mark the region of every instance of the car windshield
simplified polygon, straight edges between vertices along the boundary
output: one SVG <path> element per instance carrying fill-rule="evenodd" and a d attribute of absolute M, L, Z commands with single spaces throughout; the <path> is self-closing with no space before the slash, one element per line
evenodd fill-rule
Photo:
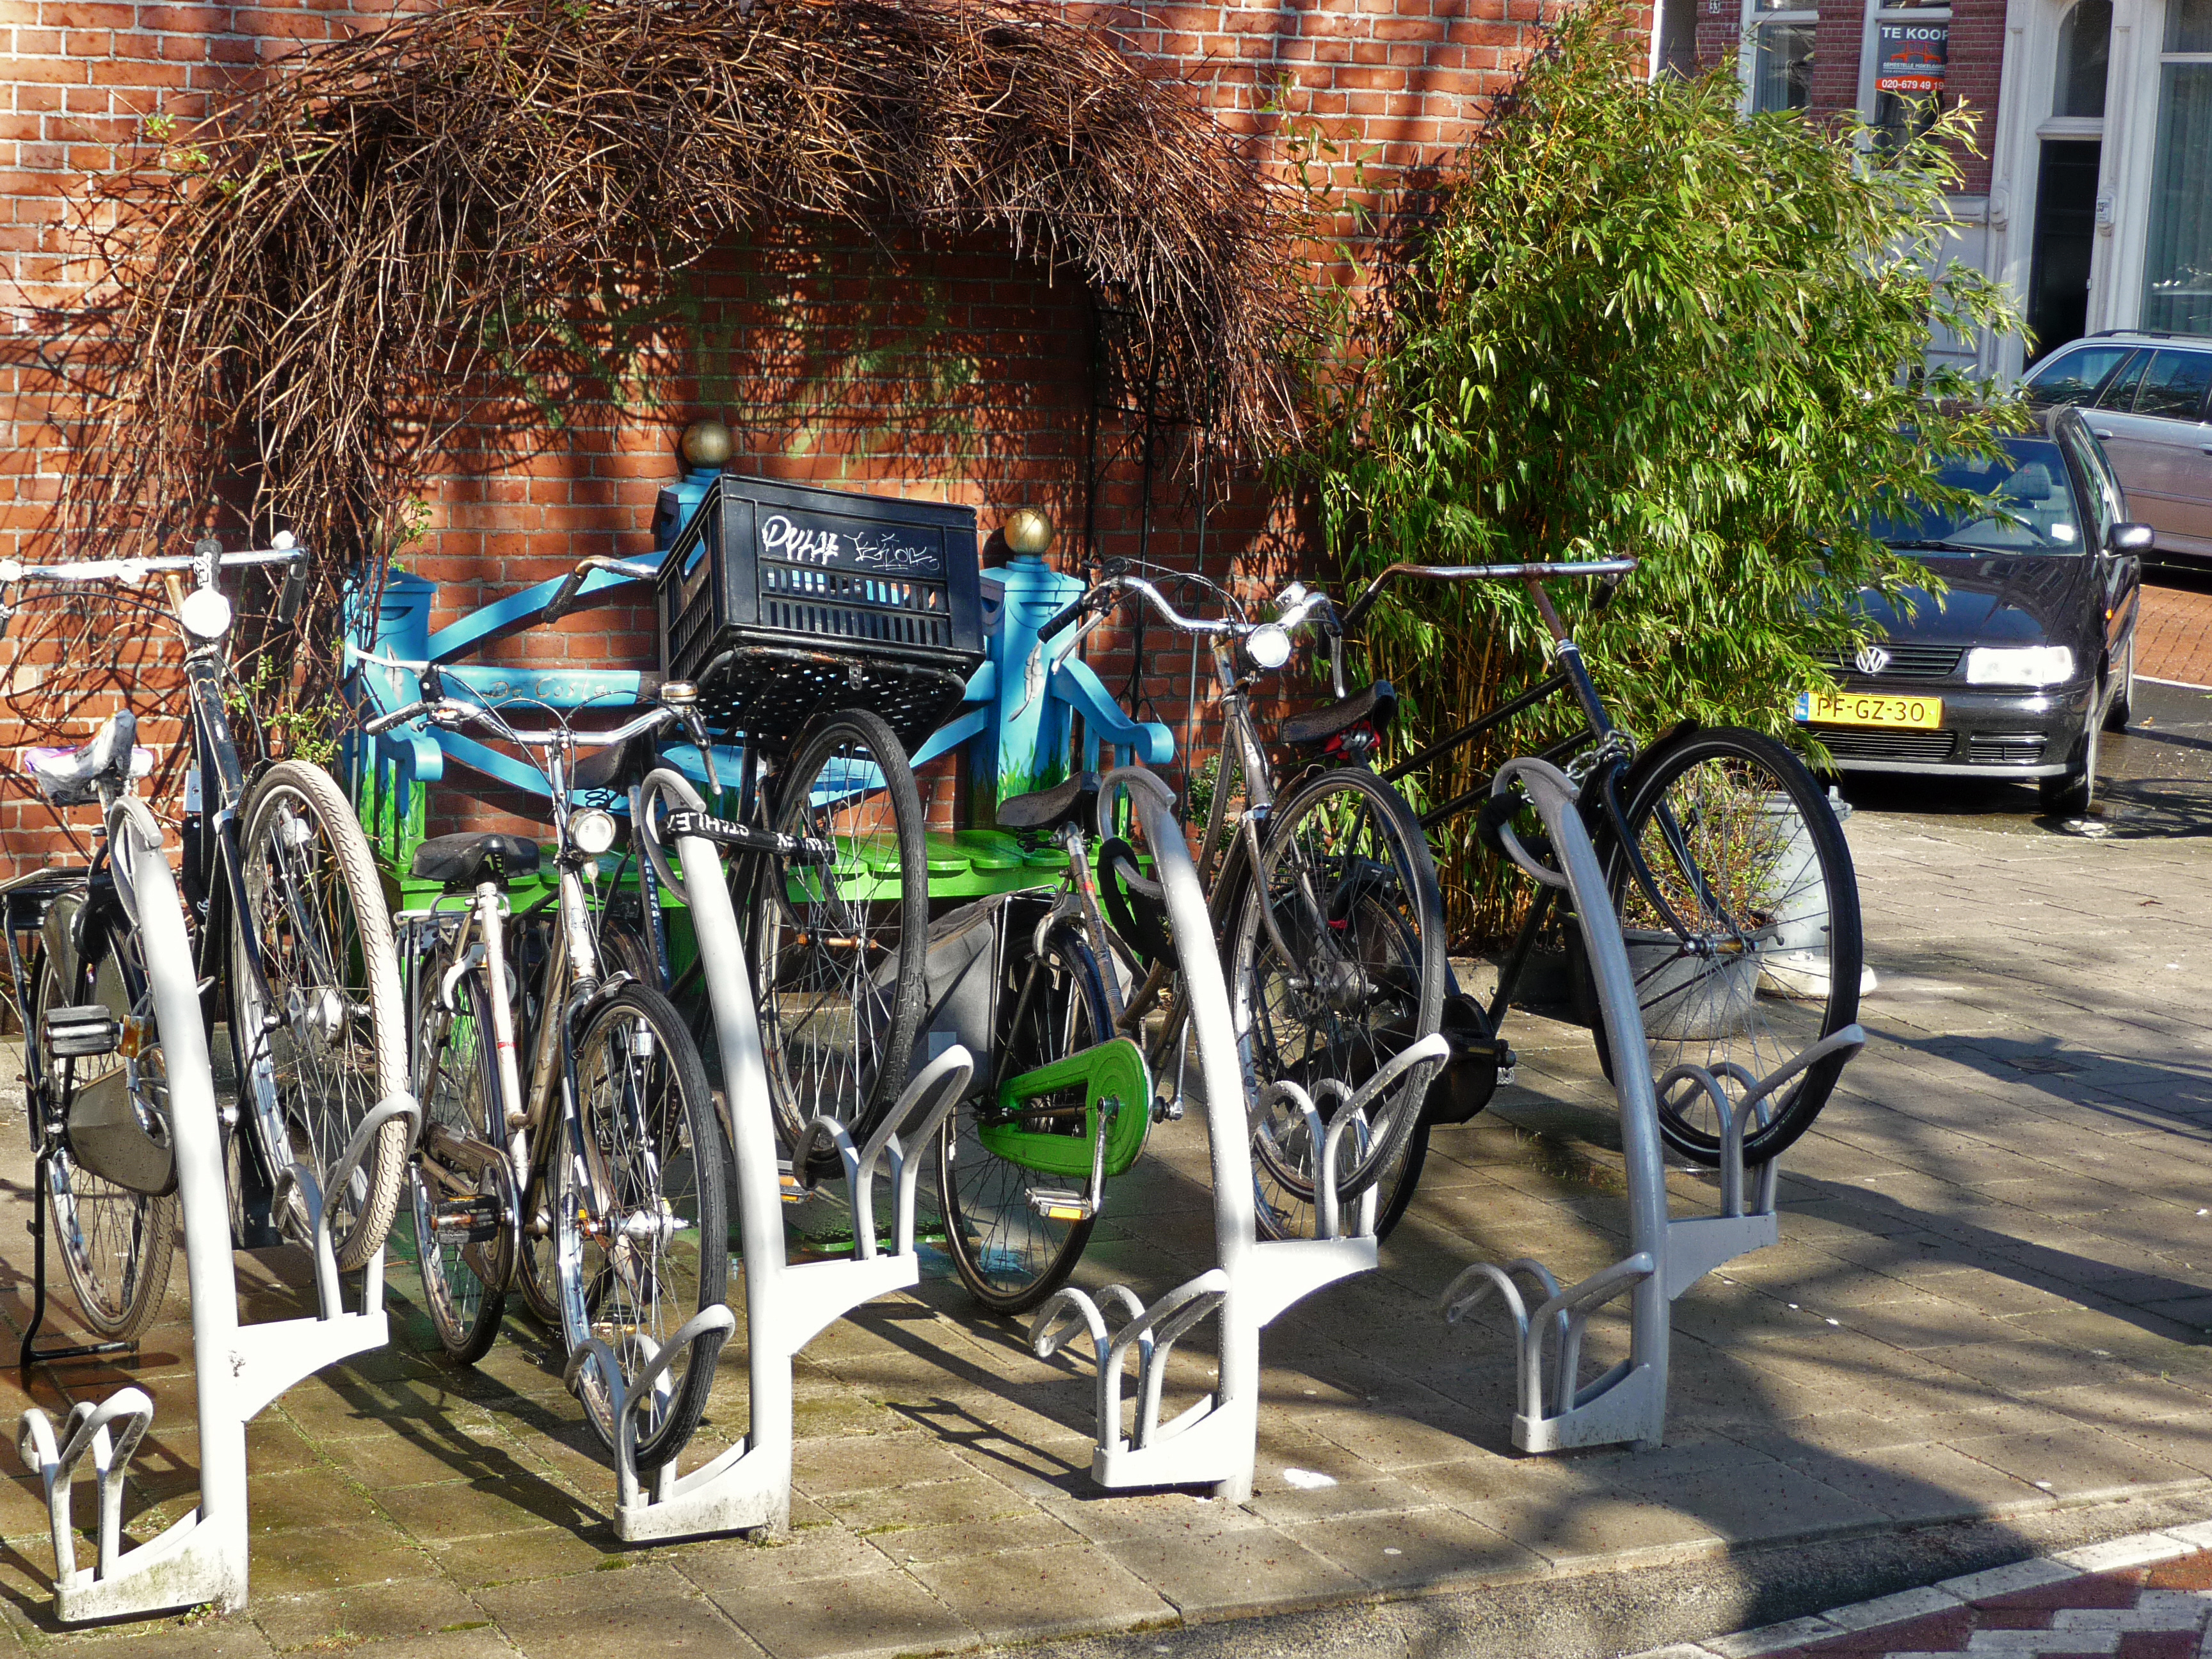
<path fill-rule="evenodd" d="M 2049 440 L 2005 440 L 2003 460 L 1963 460 L 1942 466 L 1938 477 L 1944 486 L 1972 491 L 1986 498 L 1986 506 L 1959 513 L 1929 507 L 1909 500 L 1877 509 L 1868 528 L 1877 538 L 1900 550 L 2010 555 L 2077 555 L 2085 550 L 2085 540 L 2059 447 Z"/>

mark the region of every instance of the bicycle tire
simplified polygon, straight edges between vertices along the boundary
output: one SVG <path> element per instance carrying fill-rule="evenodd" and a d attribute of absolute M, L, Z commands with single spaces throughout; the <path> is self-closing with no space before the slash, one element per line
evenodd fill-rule
<path fill-rule="evenodd" d="M 303 1130 L 308 1145 L 289 1150 L 320 1178 L 343 1154 L 357 1127 L 377 1105 L 408 1089 L 407 1025 L 390 919 L 376 866 L 352 809 L 327 771 L 303 761 L 283 761 L 270 767 L 252 786 L 243 804 L 240 842 L 246 913 L 232 918 L 234 1019 L 240 991 L 253 983 L 245 938 L 252 927 L 278 1021 L 267 1034 L 287 1127 Z M 335 1208 L 331 1232 L 340 1269 L 358 1269 L 382 1248 L 398 1206 L 410 1147 L 409 1126 L 398 1119 L 386 1126 L 346 1193 L 324 1195 Z"/>
<path fill-rule="evenodd" d="M 154 1322 L 164 1299 L 173 1260 L 179 1207 L 175 1193 L 156 1197 L 132 1191 L 76 1165 L 65 1144 L 50 1162 L 45 1190 L 37 1200 L 46 1204 L 51 1237 L 86 1325 L 103 1340 L 136 1340 Z M 81 1087 L 123 1067 L 120 1054 L 45 1060 L 41 1071 L 65 1089 Z M 24 1041 L 37 1042 L 40 1009 L 58 1005 L 58 979 L 42 950 L 33 974 L 37 988 Z M 111 954 L 96 970 L 94 1000 L 124 1013 L 121 974 Z M 137 1057 L 141 1068 L 161 1060 L 158 1042 L 144 1041 Z"/>
<path fill-rule="evenodd" d="M 1442 897 L 1429 846 L 1412 811 L 1396 792 L 1363 766 L 1318 772 L 1292 789 L 1274 811 L 1230 940 L 1232 1014 L 1248 1086 L 1257 1092 L 1282 1079 L 1299 1082 L 1329 1121 L 1334 1102 L 1316 1091 L 1328 1080 L 1357 1090 L 1401 1050 L 1438 1030 L 1449 980 Z M 1365 1152 L 1347 1158 L 1336 1182 L 1340 1201 L 1356 1197 L 1381 1176 L 1414 1132 L 1423 1092 L 1402 1085 L 1377 1114 Z M 1279 1103 L 1255 1119 L 1253 1151 L 1268 1178 L 1310 1197 L 1318 1173 L 1304 1124 Z M 1294 897 L 1283 873 L 1294 866 L 1315 878 L 1310 897 Z M 1263 907 L 1272 908 L 1289 960 L 1265 927 Z"/>
<path fill-rule="evenodd" d="M 1629 860 L 1616 843 L 1607 853 L 1609 886 L 1627 941 L 1656 1079 L 1685 1061 L 1713 1068 L 1731 1061 L 1763 1078 L 1811 1043 L 1856 1021 L 1863 954 L 1857 889 L 1848 846 L 1824 792 L 1798 757 L 1778 739 L 1736 727 L 1687 731 L 1662 743 L 1632 774 L 1626 821 L 1675 915 L 1698 930 L 1694 942 L 1668 929 L 1630 872 Z M 1826 1103 L 1845 1062 L 1838 1056 L 1810 1068 L 1774 1103 L 1771 1121 L 1746 1136 L 1746 1164 L 1766 1162 L 1798 1140 Z M 1714 1167 L 1721 1158 L 1717 1115 L 1704 1094 L 1679 1088 L 1660 1102 L 1660 1128 L 1668 1146 L 1687 1160 Z M 1611 1058 L 1601 1010 L 1594 1026 L 1608 1077 Z"/>
<path fill-rule="evenodd" d="M 488 1040 L 493 1027 L 484 971 L 481 966 L 465 974 L 454 987 L 459 1006 L 449 1012 L 430 1004 L 420 1036 L 422 1060 L 416 1074 L 426 1130 L 441 1122 L 463 1135 L 498 1146 L 505 1143 L 495 1047 Z M 458 1363 L 472 1364 L 486 1354 L 497 1338 L 505 1303 L 504 1274 L 485 1275 L 483 1257 L 471 1261 L 471 1245 L 437 1240 L 431 1223 L 437 1194 L 422 1161 L 410 1165 L 411 1214 L 425 1307 L 443 1351 Z"/>
<path fill-rule="evenodd" d="M 844 709 L 817 720 L 804 730 L 783 772 L 770 827 L 781 833 L 830 842 L 837 860 L 828 866 L 802 865 L 772 854 L 758 861 L 752 947 L 763 1049 L 778 1133 L 789 1147 L 817 1115 L 834 1117 L 863 1141 L 896 1105 L 907 1082 L 926 1001 L 924 949 L 928 917 L 924 812 L 903 747 L 883 719 L 864 709 Z M 872 886 L 888 868 L 897 872 L 897 898 L 846 896 L 839 884 L 870 870 Z"/>
<path fill-rule="evenodd" d="M 949 1252 L 962 1283 L 980 1304 L 994 1313 L 1011 1316 L 1032 1310 L 1067 1281 L 1087 1247 L 1096 1218 L 1063 1223 L 1038 1213 L 1029 1202 L 1031 1191 L 1066 1185 L 1066 1178 L 1041 1175 L 991 1152 L 980 1139 L 981 1101 L 972 1096 L 959 1103 L 938 1137 L 938 1173 Z M 1108 1039 L 1113 1031 L 1103 972 L 1087 942 L 1069 928 L 1055 928 L 1047 946 L 1059 965 L 1043 964 L 1026 1006 L 1020 995 L 1035 957 L 1032 939 L 1015 938 L 999 990 L 1007 1029 L 996 1034 L 998 1076 L 1017 1076 Z M 1045 1130 L 1060 1122 L 1036 1118 L 1034 1113 L 1067 1102 L 1048 1095 L 1029 1103 L 1024 1127 Z"/>
<path fill-rule="evenodd" d="M 647 1358 L 696 1314 L 723 1303 L 730 1263 L 724 1201 L 728 1173 L 720 1127 L 699 1053 L 678 1009 L 657 989 L 634 983 L 623 986 L 591 1013 L 576 1045 L 578 1147 L 565 1124 L 556 1124 L 548 1164 L 562 1335 L 572 1353 L 586 1335 L 598 1335 L 615 1347 L 628 1383 Z M 711 1337 L 677 1360 L 657 1389 L 661 1401 L 644 1413 L 635 1443 L 638 1470 L 649 1473 L 679 1455 L 697 1425 L 713 1386 L 720 1340 Z M 596 1367 L 586 1367 L 577 1389 L 594 1433 L 611 1449 L 615 1426 L 609 1397 Z M 665 1236 L 655 1241 L 634 1224 L 648 1216 L 660 1220 Z M 653 1156 L 641 1157 L 640 1129 L 651 1136 Z M 624 1121 L 624 1105 L 640 1102 L 635 1123 Z M 694 1242 L 688 1254 L 674 1248 L 687 1234 Z"/>

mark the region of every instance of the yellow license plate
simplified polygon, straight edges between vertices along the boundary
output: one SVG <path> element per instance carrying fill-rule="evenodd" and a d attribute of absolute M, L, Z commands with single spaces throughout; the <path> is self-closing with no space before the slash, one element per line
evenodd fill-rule
<path fill-rule="evenodd" d="M 1935 729 L 1942 724 L 1942 703 L 1940 698 L 1845 690 L 1838 693 L 1803 693 L 1798 699 L 1796 714 L 1798 721 L 1816 724 Z"/>

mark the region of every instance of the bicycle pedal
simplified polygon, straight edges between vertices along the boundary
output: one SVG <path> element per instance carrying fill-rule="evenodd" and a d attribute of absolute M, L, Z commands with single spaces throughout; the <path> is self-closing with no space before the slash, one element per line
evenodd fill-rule
<path fill-rule="evenodd" d="M 102 1055 L 116 1052 L 121 1044 L 123 1025 L 106 1006 L 96 1004 L 82 1006 L 58 1006 L 47 1008 L 41 1018 L 42 1042 L 48 1053 L 55 1058 L 75 1058 Z"/>
<path fill-rule="evenodd" d="M 1185 1114 L 1182 1102 L 1179 1096 L 1163 1095 L 1154 1099 L 1152 1108 L 1152 1120 L 1155 1124 L 1182 1121 Z"/>
<path fill-rule="evenodd" d="M 1033 1188 L 1027 1194 L 1028 1207 L 1042 1218 L 1062 1222 L 1076 1223 L 1091 1220 L 1097 1212 L 1086 1194 L 1073 1190 Z"/>
<path fill-rule="evenodd" d="M 788 1167 L 779 1170 L 780 1192 L 782 1202 L 788 1206 L 805 1204 L 813 1195 Z"/>

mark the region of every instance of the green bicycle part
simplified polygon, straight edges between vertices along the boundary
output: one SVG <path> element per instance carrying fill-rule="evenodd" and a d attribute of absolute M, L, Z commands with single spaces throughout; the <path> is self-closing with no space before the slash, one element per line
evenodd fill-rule
<path fill-rule="evenodd" d="M 1126 1173 L 1143 1148 L 1151 1122 L 1150 1076 L 1141 1048 L 1133 1039 L 1117 1036 L 1009 1079 L 1000 1084 L 996 1102 L 1000 1111 L 1011 1112 L 1021 1103 L 1081 1085 L 1085 1090 L 1084 1133 L 1081 1136 L 1021 1129 L 1017 1124 L 979 1124 L 977 1135 L 984 1146 L 996 1156 L 1038 1173 L 1086 1181 L 1091 1175 L 1099 1114 L 1108 1100 L 1120 1102 L 1107 1133 L 1105 1172 L 1109 1178 Z"/>

